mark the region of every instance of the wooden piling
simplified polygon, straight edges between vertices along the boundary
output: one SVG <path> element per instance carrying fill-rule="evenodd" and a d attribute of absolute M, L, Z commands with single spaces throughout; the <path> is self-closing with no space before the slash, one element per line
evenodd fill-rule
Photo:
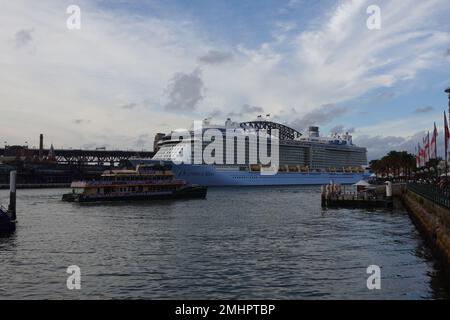
<path fill-rule="evenodd" d="M 10 200 L 8 209 L 8 213 L 9 213 L 11 218 L 11 222 L 15 222 L 16 220 L 16 171 L 11 171 L 10 174 Z"/>

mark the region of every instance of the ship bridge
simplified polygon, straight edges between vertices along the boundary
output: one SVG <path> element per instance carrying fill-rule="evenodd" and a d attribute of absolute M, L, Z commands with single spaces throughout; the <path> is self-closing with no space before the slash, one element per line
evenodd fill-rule
<path fill-rule="evenodd" d="M 270 135 L 272 129 L 277 129 L 279 133 L 279 140 L 294 140 L 295 138 L 299 138 L 302 134 L 298 131 L 282 124 L 269 121 L 251 121 L 249 122 L 241 122 L 240 125 L 241 128 L 252 128 L 256 130 L 256 131 L 260 130 L 264 130 Z"/>

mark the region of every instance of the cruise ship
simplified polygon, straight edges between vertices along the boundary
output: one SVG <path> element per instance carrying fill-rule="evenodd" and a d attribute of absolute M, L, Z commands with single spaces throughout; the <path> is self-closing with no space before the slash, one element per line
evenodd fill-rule
<path fill-rule="evenodd" d="M 341 135 L 333 134 L 329 137 L 321 137 L 317 126 L 310 126 L 306 135 L 288 126 L 259 117 L 256 121 L 242 122 L 234 122 L 228 118 L 224 125 L 212 125 L 209 119 L 202 120 L 201 125 L 194 126 L 187 130 L 176 130 L 164 136 L 156 143 L 157 151 L 152 160 L 167 163 L 173 163 L 172 171 L 177 178 L 185 180 L 190 183 L 207 186 L 263 186 L 286 185 L 319 185 L 333 182 L 339 184 L 353 184 L 367 176 L 363 168 L 367 163 L 367 148 L 355 146 L 352 141 L 352 136 L 347 133 Z M 278 157 L 275 169 L 272 164 L 264 164 L 260 152 L 262 138 L 269 142 L 266 148 L 272 156 L 274 146 L 278 145 Z M 210 145 L 214 139 L 205 139 L 205 135 L 212 130 L 217 133 L 222 133 L 223 140 L 213 151 Z M 197 151 L 210 153 L 214 156 L 221 155 L 227 160 L 220 160 L 213 163 L 205 161 L 204 157 L 197 157 Z M 135 160 L 136 164 L 141 161 Z"/>

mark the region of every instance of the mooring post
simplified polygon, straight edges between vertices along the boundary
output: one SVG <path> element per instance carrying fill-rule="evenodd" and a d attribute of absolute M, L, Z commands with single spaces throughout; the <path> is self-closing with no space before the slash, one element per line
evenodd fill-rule
<path fill-rule="evenodd" d="M 393 191 L 392 187 L 392 183 L 391 181 L 387 181 L 386 184 L 386 196 L 388 199 L 392 198 Z"/>
<path fill-rule="evenodd" d="M 9 213 L 11 218 L 11 222 L 16 220 L 16 171 L 11 171 L 10 174 L 10 200 L 8 210 Z"/>

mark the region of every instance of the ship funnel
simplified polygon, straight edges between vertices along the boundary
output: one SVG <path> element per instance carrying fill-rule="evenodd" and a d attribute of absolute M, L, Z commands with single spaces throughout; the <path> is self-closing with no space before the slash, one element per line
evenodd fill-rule
<path fill-rule="evenodd" d="M 309 136 L 310 137 L 319 137 L 319 127 L 315 126 L 310 126 L 308 130 Z"/>
<path fill-rule="evenodd" d="M 43 156 L 43 134 L 40 134 L 39 145 L 39 160 L 41 160 L 42 162 Z"/>

